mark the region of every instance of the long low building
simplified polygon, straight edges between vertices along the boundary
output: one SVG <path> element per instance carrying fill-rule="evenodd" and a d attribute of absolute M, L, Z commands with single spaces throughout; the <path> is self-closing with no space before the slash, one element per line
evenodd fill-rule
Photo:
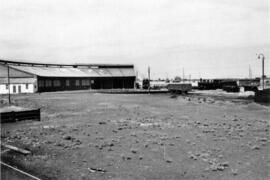
<path fill-rule="evenodd" d="M 123 88 L 127 89 L 134 88 L 135 80 L 136 78 L 133 64 L 83 64 L 81 65 L 77 64 L 73 65 L 57 64 L 48 64 L 26 63 L 10 61 L 6 61 L 0 60 L 0 94 L 13 93 L 25 93 L 44 92 L 55 91 L 72 90 L 95 89 L 118 89 Z M 8 88 L 8 83 L 10 84 L 9 89 Z M 8 80 L 8 73 L 9 75 L 9 83 Z"/>

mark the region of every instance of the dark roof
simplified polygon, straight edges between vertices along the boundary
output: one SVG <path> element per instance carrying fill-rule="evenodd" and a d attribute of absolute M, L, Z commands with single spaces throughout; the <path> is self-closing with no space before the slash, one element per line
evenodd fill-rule
<path fill-rule="evenodd" d="M 16 61 L 6 60 L 0 59 L 0 64 L 9 65 L 26 66 L 31 66 L 48 67 L 83 67 L 90 67 L 107 68 L 132 68 L 135 66 L 132 64 L 108 64 L 90 63 L 91 64 L 86 63 L 66 64 L 60 64 L 42 63 L 24 62 L 20 61 Z"/>

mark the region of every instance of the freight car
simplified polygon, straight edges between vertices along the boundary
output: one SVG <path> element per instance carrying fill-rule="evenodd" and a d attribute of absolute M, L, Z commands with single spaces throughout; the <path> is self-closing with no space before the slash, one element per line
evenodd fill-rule
<path fill-rule="evenodd" d="M 227 92 L 238 92 L 240 91 L 240 87 L 238 86 L 237 81 L 233 80 L 226 80 L 222 82 L 222 89 Z"/>
<path fill-rule="evenodd" d="M 199 83 L 198 81 L 198 89 L 203 90 L 210 90 L 221 89 L 222 87 L 222 80 L 217 79 L 211 80 L 203 80 L 201 79 Z"/>
<path fill-rule="evenodd" d="M 260 87 L 260 79 L 258 78 L 256 79 L 243 79 L 239 80 L 239 87 L 243 87 L 244 89 L 244 91 L 252 91 L 257 92 L 258 90 L 259 85 Z"/>
<path fill-rule="evenodd" d="M 168 89 L 170 92 L 177 93 L 181 93 L 179 94 L 183 93 L 187 93 L 186 94 L 190 91 L 192 90 L 192 85 L 190 84 L 184 83 L 186 84 L 180 83 L 169 83 L 168 85 Z"/>

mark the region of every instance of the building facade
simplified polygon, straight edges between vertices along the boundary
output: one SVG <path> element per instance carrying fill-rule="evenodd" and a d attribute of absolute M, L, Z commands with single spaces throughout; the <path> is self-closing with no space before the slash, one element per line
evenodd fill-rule
<path fill-rule="evenodd" d="M 36 79 L 34 78 L 14 78 L 10 79 L 10 83 L 8 85 L 8 80 L 9 79 L 5 78 L 6 79 L 0 78 L 0 94 L 6 94 L 11 93 L 9 94 L 27 93 L 33 93 L 37 91 L 37 86 Z"/>
<path fill-rule="evenodd" d="M 16 62 L 16 63 L 8 61 L 0 62 L 0 94 L 5 94 L 9 92 L 8 87 L 8 75 L 9 73 L 10 87 L 10 93 L 25 93 L 44 92 L 57 91 L 74 90 L 97 89 L 129 89 L 134 88 L 136 76 L 135 77 L 134 65 L 114 65 L 110 64 L 108 65 L 104 64 L 86 65 L 56 65 L 48 64 L 50 65 L 42 64 L 25 64 Z"/>

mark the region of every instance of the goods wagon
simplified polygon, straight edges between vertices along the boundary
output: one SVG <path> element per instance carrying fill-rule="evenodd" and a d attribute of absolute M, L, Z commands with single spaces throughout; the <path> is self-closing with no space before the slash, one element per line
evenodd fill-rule
<path fill-rule="evenodd" d="M 170 92 L 177 93 L 187 93 L 192 90 L 192 86 L 191 84 L 187 84 L 173 83 L 169 83 L 168 85 L 168 89 Z"/>
<path fill-rule="evenodd" d="M 227 92 L 238 92 L 240 91 L 240 87 L 238 86 L 237 81 L 233 80 L 225 80 L 227 81 L 223 81 L 222 84 L 222 89 Z"/>
<path fill-rule="evenodd" d="M 200 80 L 200 82 L 198 84 L 198 89 L 203 90 L 210 90 L 221 89 L 222 87 L 222 80 L 216 79 L 212 80 Z"/>
<path fill-rule="evenodd" d="M 244 89 L 244 91 L 252 91 L 257 92 L 258 90 L 259 85 L 260 87 L 260 80 L 259 78 L 257 79 L 243 79 L 239 80 L 239 87 L 243 87 Z"/>

